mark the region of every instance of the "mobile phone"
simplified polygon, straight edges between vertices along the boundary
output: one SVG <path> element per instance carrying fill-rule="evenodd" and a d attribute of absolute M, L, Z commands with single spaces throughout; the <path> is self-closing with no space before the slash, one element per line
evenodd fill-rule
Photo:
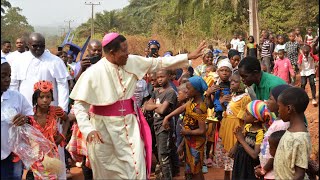
<path fill-rule="evenodd" d="M 101 59 L 100 56 L 95 56 L 87 58 L 89 59 L 91 64 L 95 64 L 96 63 Z"/>
<path fill-rule="evenodd" d="M 149 57 L 153 57 L 153 55 L 155 55 L 157 51 L 157 49 L 155 48 L 151 48 L 151 53 L 150 51 Z"/>

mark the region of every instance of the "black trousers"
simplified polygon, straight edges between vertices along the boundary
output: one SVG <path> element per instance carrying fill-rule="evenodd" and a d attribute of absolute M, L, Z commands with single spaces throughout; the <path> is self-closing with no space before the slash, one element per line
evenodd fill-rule
<path fill-rule="evenodd" d="M 82 166 L 81 166 L 85 180 L 92 180 L 93 178 L 93 174 L 92 169 L 91 169 L 86 166 L 85 165 L 86 159 L 85 155 L 82 162 Z"/>
<path fill-rule="evenodd" d="M 315 99 L 316 97 L 316 86 L 314 81 L 315 75 L 316 74 L 313 74 L 309 76 L 301 76 L 301 88 L 305 89 L 306 83 L 307 85 L 307 81 L 309 78 L 309 83 L 311 90 L 312 94 L 312 98 Z"/>
<path fill-rule="evenodd" d="M 156 135 L 156 139 L 158 152 L 158 156 L 160 163 L 163 179 L 170 180 L 172 180 L 172 171 L 171 152 L 171 143 L 173 143 L 172 140 L 171 136 L 170 131 L 166 130 L 161 132 Z"/>

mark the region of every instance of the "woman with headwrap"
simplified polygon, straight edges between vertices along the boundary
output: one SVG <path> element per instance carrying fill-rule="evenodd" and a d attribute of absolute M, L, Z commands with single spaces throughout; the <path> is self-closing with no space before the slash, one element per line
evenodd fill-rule
<path fill-rule="evenodd" d="M 198 76 L 204 77 L 206 73 L 206 68 L 208 65 L 212 65 L 213 61 L 213 52 L 209 49 L 207 48 L 203 50 L 203 54 L 202 59 L 203 57 L 203 62 L 194 69 L 194 74 Z"/>
<path fill-rule="evenodd" d="M 205 123 L 207 115 L 207 107 L 204 98 L 203 94 L 208 88 L 206 83 L 200 76 L 194 76 L 190 78 L 189 77 L 189 81 L 186 85 L 188 92 L 188 97 L 191 99 L 186 104 L 178 108 L 167 116 L 165 118 L 163 122 L 163 126 L 168 129 L 168 122 L 170 118 L 185 111 L 185 118 L 183 119 L 183 123 L 181 133 L 184 137 L 184 144 L 179 145 L 178 152 L 180 154 L 185 154 L 185 160 L 186 164 L 185 171 L 186 179 L 204 179 L 202 168 L 204 160 L 204 154 L 206 139 L 206 125 Z M 183 152 L 183 145 L 185 145 L 185 148 Z"/>
<path fill-rule="evenodd" d="M 234 155 L 234 163 L 232 177 L 233 180 L 240 179 L 256 179 L 255 175 L 254 168 L 255 167 L 260 164 L 258 157 L 260 150 L 260 146 L 262 142 L 264 135 L 264 123 L 269 121 L 273 118 L 270 111 L 267 109 L 267 105 L 261 100 L 255 100 L 246 105 L 246 112 L 244 116 L 245 125 L 244 129 L 239 126 L 233 131 L 238 141 L 236 145 L 236 149 Z M 243 130 L 245 131 L 243 135 Z"/>
<path fill-rule="evenodd" d="M 155 58 L 159 57 L 159 55 L 160 43 L 156 40 L 150 40 L 148 44 L 148 47 L 149 53 L 148 57 L 155 57 Z"/>

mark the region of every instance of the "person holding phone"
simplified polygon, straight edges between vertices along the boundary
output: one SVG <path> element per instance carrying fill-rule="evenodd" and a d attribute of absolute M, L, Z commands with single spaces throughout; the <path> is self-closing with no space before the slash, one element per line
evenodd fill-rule
<path fill-rule="evenodd" d="M 160 44 L 157 40 L 150 40 L 148 44 L 149 53 L 148 57 L 152 57 L 156 58 L 160 56 L 159 54 Z"/>
<path fill-rule="evenodd" d="M 100 41 L 98 40 L 91 40 L 88 45 L 87 52 L 87 56 L 83 59 L 77 62 L 74 73 L 75 79 L 77 81 L 83 72 L 89 67 L 93 64 L 97 63 L 101 58 L 102 56 L 102 45 Z"/>

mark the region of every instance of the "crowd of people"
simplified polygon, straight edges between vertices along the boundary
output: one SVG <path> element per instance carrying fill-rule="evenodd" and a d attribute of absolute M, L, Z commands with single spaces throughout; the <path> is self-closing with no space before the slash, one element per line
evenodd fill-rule
<path fill-rule="evenodd" d="M 2 41 L 1 60 L 1 179 L 22 179 L 24 158 L 18 156 L 8 144 L 10 127 L 29 125 L 42 133 L 44 137 L 54 144 L 47 156 L 61 160 L 61 173 L 57 174 L 46 167 L 43 159 L 37 159 L 27 171 L 26 180 L 39 179 L 67 179 L 70 175 L 70 169 L 74 163 L 81 168 L 85 179 L 149 179 L 153 172 L 156 179 L 172 179 L 177 176 L 181 176 L 180 167 L 184 167 L 185 179 L 201 180 L 211 167 L 224 169 L 224 179 L 315 179 L 318 174 L 318 161 L 310 160 L 311 142 L 307 120 L 304 114 L 309 103 L 309 97 L 305 89 L 308 79 L 311 90 L 311 102 L 315 107 L 318 103 L 315 83 L 318 72 L 319 33 L 314 38 L 311 27 L 307 29 L 304 41 L 298 28 L 288 34 L 275 36 L 272 32 L 262 31 L 260 44 L 256 43 L 253 36 L 249 36 L 246 43 L 244 35 L 235 34 L 231 42 L 226 45 L 227 51 L 223 52 L 203 42 L 192 52 L 180 52 L 174 55 L 172 51 L 166 51 L 162 57 L 159 53 L 160 43 L 156 40 L 150 40 L 144 51 L 144 55 L 129 55 L 126 37 L 117 33 L 107 33 L 102 40 L 91 40 L 88 44 L 86 57 L 77 61 L 77 54 L 61 49 L 54 55 L 46 47 L 45 38 L 40 33 L 31 33 L 28 39 L 18 38 L 16 42 L 16 51 L 11 52 L 11 42 Z M 202 64 L 192 68 L 193 59 L 202 58 Z M 13 110 L 14 114 L 8 115 L 8 109 Z M 154 156 L 156 166 L 151 164 Z"/>

